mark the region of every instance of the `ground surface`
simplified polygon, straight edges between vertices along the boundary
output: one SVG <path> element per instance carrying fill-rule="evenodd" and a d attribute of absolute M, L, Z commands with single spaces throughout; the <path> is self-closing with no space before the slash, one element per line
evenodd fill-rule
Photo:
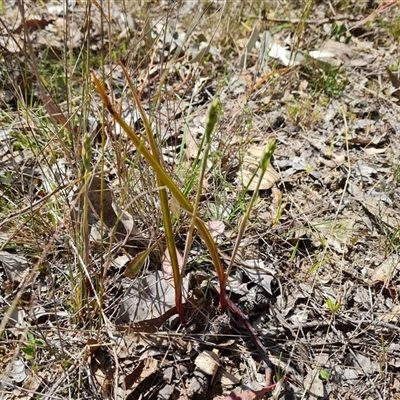
<path fill-rule="evenodd" d="M 192 1 L 116 2 L 109 11 L 106 4 L 77 2 L 64 9 L 61 2 L 4 2 L 1 11 L 0 214 L 1 398 L 102 399 L 248 399 L 259 397 L 282 399 L 400 399 L 399 227 L 400 91 L 399 65 L 400 7 L 396 1 L 257 1 Z M 260 160 L 263 147 L 275 138 L 276 150 L 262 183 L 228 281 L 229 304 L 226 313 L 220 312 L 216 275 L 204 244 L 196 237 L 189 255 L 184 283 L 187 325 L 181 326 L 174 307 L 174 290 L 160 255 L 165 247 L 157 186 L 154 175 L 119 126 L 113 123 L 91 81 L 90 68 L 105 84 L 116 110 L 144 137 L 144 129 L 119 61 L 126 67 L 158 139 L 168 173 L 194 203 L 207 111 L 214 99 L 218 99 L 218 123 L 213 135 L 198 211 L 215 238 L 225 269 L 230 261 L 241 218 L 245 213 L 259 175 L 247 185 Z M 190 217 L 175 210 L 174 228 L 178 249 L 183 253 Z M 134 274 L 128 267 L 147 248 L 153 248 L 140 271 Z M 264 387 L 278 381 L 278 385 L 267 391 Z"/>

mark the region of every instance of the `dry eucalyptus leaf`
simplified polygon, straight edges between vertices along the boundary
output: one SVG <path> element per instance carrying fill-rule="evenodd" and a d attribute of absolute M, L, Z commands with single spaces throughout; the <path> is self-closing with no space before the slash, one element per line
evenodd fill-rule
<path fill-rule="evenodd" d="M 25 257 L 10 253 L 6 251 L 0 251 L 0 263 L 2 264 L 8 278 L 12 282 L 21 282 L 24 277 L 28 272 L 29 268 L 29 262 Z"/>
<path fill-rule="evenodd" d="M 207 221 L 205 224 L 209 231 L 211 236 L 214 238 L 224 233 L 225 229 L 225 226 L 223 221 L 215 220 L 211 220 L 213 221 Z"/>
<path fill-rule="evenodd" d="M 400 221 L 400 216 L 398 212 L 393 208 L 389 206 L 386 206 L 384 201 L 382 201 L 382 197 L 374 196 L 368 194 L 355 184 L 349 182 L 348 189 L 349 193 L 358 201 L 362 204 L 365 209 L 372 215 L 373 215 L 385 224 L 392 228 L 397 229 Z"/>
<path fill-rule="evenodd" d="M 260 33 L 257 27 L 255 26 L 254 26 L 251 34 L 245 47 L 244 51 L 242 55 L 239 63 L 239 67 L 242 69 L 246 68 L 246 63 L 248 55 L 256 43 L 259 37 Z"/>
<path fill-rule="evenodd" d="M 188 130 L 185 134 L 184 138 L 186 146 L 185 147 L 185 154 L 188 160 L 192 160 L 195 159 L 197 155 L 199 150 L 199 146 L 197 141 L 192 132 Z"/>
<path fill-rule="evenodd" d="M 394 88 L 400 88 L 400 81 L 398 77 L 388 68 L 387 67 L 387 72 L 390 80 Z"/>
<path fill-rule="evenodd" d="M 362 354 L 358 352 L 353 355 L 350 355 L 348 358 L 350 365 L 354 367 L 357 372 L 364 374 L 364 373 L 368 373 L 370 374 L 375 373 L 379 371 L 379 366 L 377 362 L 367 355 Z"/>
<path fill-rule="evenodd" d="M 117 320 L 117 324 L 125 323 L 147 321 L 157 318 L 163 315 L 175 306 L 175 289 L 166 282 L 161 271 L 150 272 L 134 281 L 126 294 L 124 299 L 119 306 L 119 310 Z M 185 295 L 188 291 L 190 279 L 190 273 L 183 278 L 183 295 L 184 293 L 183 303 L 185 303 Z"/>
<path fill-rule="evenodd" d="M 126 231 L 129 235 L 135 233 L 135 224 L 133 219 L 131 215 L 125 211 L 122 211 L 120 217 L 120 221 L 123 225 L 125 227 Z"/>
<path fill-rule="evenodd" d="M 27 378 L 26 369 L 26 367 L 24 361 L 20 358 L 16 358 L 13 362 L 12 368 L 8 375 L 14 382 L 21 383 Z"/>
<path fill-rule="evenodd" d="M 260 163 L 261 158 L 265 148 L 264 146 L 256 146 L 248 149 L 247 154 L 244 158 L 243 163 L 243 169 L 241 173 L 242 179 L 242 187 L 247 187 L 254 173 L 257 169 Z M 275 171 L 275 170 L 270 163 L 264 175 L 259 190 L 265 190 L 270 189 L 280 178 L 279 173 Z M 248 191 L 253 191 L 255 190 L 261 173 L 261 169 L 259 169 L 256 175 L 251 182 L 248 188 Z"/>
<path fill-rule="evenodd" d="M 125 383 L 128 389 L 132 389 L 136 388 L 142 381 L 151 375 L 158 371 L 158 362 L 154 357 L 150 357 L 145 359 L 141 360 L 137 367 L 133 370 L 131 374 L 130 374 L 125 377 Z"/>
<path fill-rule="evenodd" d="M 196 367 L 206 374 L 211 376 L 214 377 L 218 369 L 219 365 L 219 363 L 218 350 L 214 351 L 204 350 L 203 352 L 199 354 L 195 360 L 195 363 Z"/>
<path fill-rule="evenodd" d="M 351 215 L 349 218 L 337 218 L 334 220 L 317 220 L 313 221 L 313 229 L 310 233 L 312 241 L 318 246 L 322 238 L 324 238 L 328 246 L 333 250 L 341 254 L 347 251 L 347 247 L 353 237 L 353 227 L 356 221 Z"/>
<path fill-rule="evenodd" d="M 369 282 L 374 283 L 381 282 L 386 283 L 388 279 L 395 274 L 395 271 L 399 269 L 400 262 L 400 258 L 396 253 L 386 258 L 377 268 L 376 267 L 370 277 Z"/>
<path fill-rule="evenodd" d="M 396 304 L 398 305 L 394 305 L 389 311 L 386 311 L 383 315 L 378 318 L 380 321 L 393 323 L 396 324 L 399 322 L 400 314 L 400 305 Z"/>
<path fill-rule="evenodd" d="M 368 62 L 354 47 L 348 44 L 331 39 L 327 39 L 319 49 L 320 52 L 329 53 L 331 54 L 330 60 L 331 64 L 336 66 L 345 64 L 352 65 L 359 65 L 359 66 L 368 64 Z"/>
<path fill-rule="evenodd" d="M 10 331 L 11 331 L 16 335 L 20 334 L 19 333 L 19 332 L 24 333 L 24 328 L 26 328 L 27 324 L 25 319 L 26 315 L 25 311 L 21 308 L 16 307 L 11 310 L 11 312 L 9 315 L 8 326 L 10 326 Z M 9 313 L 9 307 L 4 307 L 4 311 L 5 313 Z"/>
<path fill-rule="evenodd" d="M 387 152 L 388 150 L 388 148 L 387 147 L 383 148 L 365 147 L 367 148 L 363 148 L 363 151 L 368 155 L 382 154 Z"/>
<path fill-rule="evenodd" d="M 320 399 L 325 397 L 325 394 L 324 385 L 322 381 L 319 377 L 319 369 L 310 369 L 304 381 L 304 385 L 310 394 L 309 399 L 316 399 L 314 400 Z"/>
<path fill-rule="evenodd" d="M 277 188 L 274 187 L 271 189 L 273 197 L 273 202 L 274 206 L 279 207 L 281 206 L 282 200 L 282 192 Z"/>
<path fill-rule="evenodd" d="M 118 269 L 120 269 L 127 265 L 130 260 L 130 259 L 126 254 L 122 254 L 124 255 L 118 256 L 112 261 L 112 265 Z"/>
<path fill-rule="evenodd" d="M 194 63 L 199 62 L 206 56 L 209 50 L 210 46 L 208 43 L 203 41 L 204 42 L 196 43 L 190 48 L 189 49 L 189 54 L 191 54 L 192 58 L 190 59 L 190 63 Z"/>
<path fill-rule="evenodd" d="M 103 182 L 103 192 L 101 189 L 101 177 L 93 176 L 91 183 L 88 190 L 88 195 L 91 205 L 93 208 L 94 214 L 99 217 L 103 212 L 103 222 L 108 228 L 112 228 L 118 223 L 116 214 L 112 205 L 113 201 L 112 193 L 109 187 L 106 182 Z"/>
<path fill-rule="evenodd" d="M 87 191 L 87 195 L 89 200 L 89 223 L 91 230 L 91 236 L 93 241 L 100 241 L 103 239 L 101 233 L 102 231 L 109 232 L 112 230 L 116 233 L 119 239 L 126 238 L 136 232 L 135 224 L 132 217 L 125 211 L 119 212 L 119 211 L 114 201 L 112 190 L 104 180 L 103 182 L 99 176 L 93 176 Z M 80 192 L 80 199 L 78 207 L 82 210 L 83 208 L 83 198 L 84 194 Z M 101 229 L 101 225 L 99 219 L 102 215 L 102 222 L 104 226 L 104 230 Z M 74 220 L 79 221 L 79 217 L 72 215 Z"/>
<path fill-rule="evenodd" d="M 274 280 L 273 271 L 264 270 L 264 265 L 263 261 L 259 260 L 253 260 L 254 264 L 258 264 L 263 265 L 255 269 L 251 268 L 247 268 L 243 266 L 242 267 L 245 273 L 252 282 L 264 288 L 268 293 L 272 294 L 272 290 L 271 285 Z"/>

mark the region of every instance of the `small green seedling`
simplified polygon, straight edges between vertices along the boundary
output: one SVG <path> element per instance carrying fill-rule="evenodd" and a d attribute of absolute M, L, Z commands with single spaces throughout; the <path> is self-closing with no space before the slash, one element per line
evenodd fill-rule
<path fill-rule="evenodd" d="M 341 302 L 340 298 L 339 300 L 335 302 L 329 297 L 327 299 L 327 306 L 331 312 L 332 314 L 336 314 L 340 308 L 341 306 Z"/>
<path fill-rule="evenodd" d="M 329 381 L 331 378 L 331 376 L 329 372 L 323 369 L 322 368 L 319 374 L 320 379 L 324 381 Z"/>
<path fill-rule="evenodd" d="M 28 332 L 27 334 L 28 342 L 26 345 L 21 348 L 22 351 L 25 355 L 26 360 L 30 361 L 34 361 L 37 352 L 37 348 L 39 347 L 43 347 L 45 346 L 45 342 L 41 339 L 39 339 L 35 338 L 33 334 Z"/>

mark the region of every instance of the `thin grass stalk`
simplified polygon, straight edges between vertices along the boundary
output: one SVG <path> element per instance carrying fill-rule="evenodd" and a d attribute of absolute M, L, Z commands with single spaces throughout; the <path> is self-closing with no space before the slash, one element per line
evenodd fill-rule
<path fill-rule="evenodd" d="M 92 77 L 95 85 L 101 97 L 104 104 L 109 111 L 113 118 L 122 128 L 135 146 L 148 163 L 161 178 L 164 184 L 171 192 L 175 196 L 181 207 L 191 215 L 193 214 L 193 207 L 189 201 L 180 190 L 160 164 L 158 159 L 152 155 L 134 131 L 126 122 L 115 110 L 110 101 L 101 82 L 97 78 L 96 74 L 92 71 Z M 224 271 L 218 252 L 216 245 L 210 233 L 206 227 L 203 221 L 197 218 L 196 220 L 196 226 L 202 239 L 203 239 L 211 256 L 214 267 L 217 273 L 220 285 L 220 298 L 221 308 L 224 312 L 226 308 L 226 279 Z M 139 110 L 145 117 L 143 122 L 148 119 L 146 115 L 135 91 L 133 93 Z"/>
<path fill-rule="evenodd" d="M 89 221 L 89 201 L 88 194 L 91 178 L 91 167 L 92 151 L 91 147 L 90 136 L 86 134 L 83 140 L 83 147 L 82 155 L 84 191 L 83 194 L 83 208 L 81 218 L 82 225 L 81 226 L 81 233 L 83 240 L 83 257 L 82 257 L 84 266 L 80 267 L 80 293 L 77 293 L 79 305 L 83 307 L 83 299 L 87 299 L 87 291 L 85 274 L 83 273 L 82 268 L 89 269 L 90 261 L 90 245 L 89 240 L 90 236 Z"/>

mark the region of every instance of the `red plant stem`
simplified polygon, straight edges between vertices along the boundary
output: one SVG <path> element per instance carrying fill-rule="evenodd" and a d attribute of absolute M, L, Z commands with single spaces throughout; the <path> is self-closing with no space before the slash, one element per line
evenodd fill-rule
<path fill-rule="evenodd" d="M 248 331 L 257 349 L 263 363 L 265 371 L 266 380 L 265 385 L 268 386 L 272 385 L 272 376 L 273 378 L 272 364 L 268 357 L 265 349 L 259 338 L 255 332 L 247 315 L 244 314 L 236 305 L 226 294 L 225 289 L 223 292 L 219 287 L 215 287 L 215 290 L 220 294 L 221 305 L 223 297 L 227 306 L 238 318 L 244 325 Z"/>

